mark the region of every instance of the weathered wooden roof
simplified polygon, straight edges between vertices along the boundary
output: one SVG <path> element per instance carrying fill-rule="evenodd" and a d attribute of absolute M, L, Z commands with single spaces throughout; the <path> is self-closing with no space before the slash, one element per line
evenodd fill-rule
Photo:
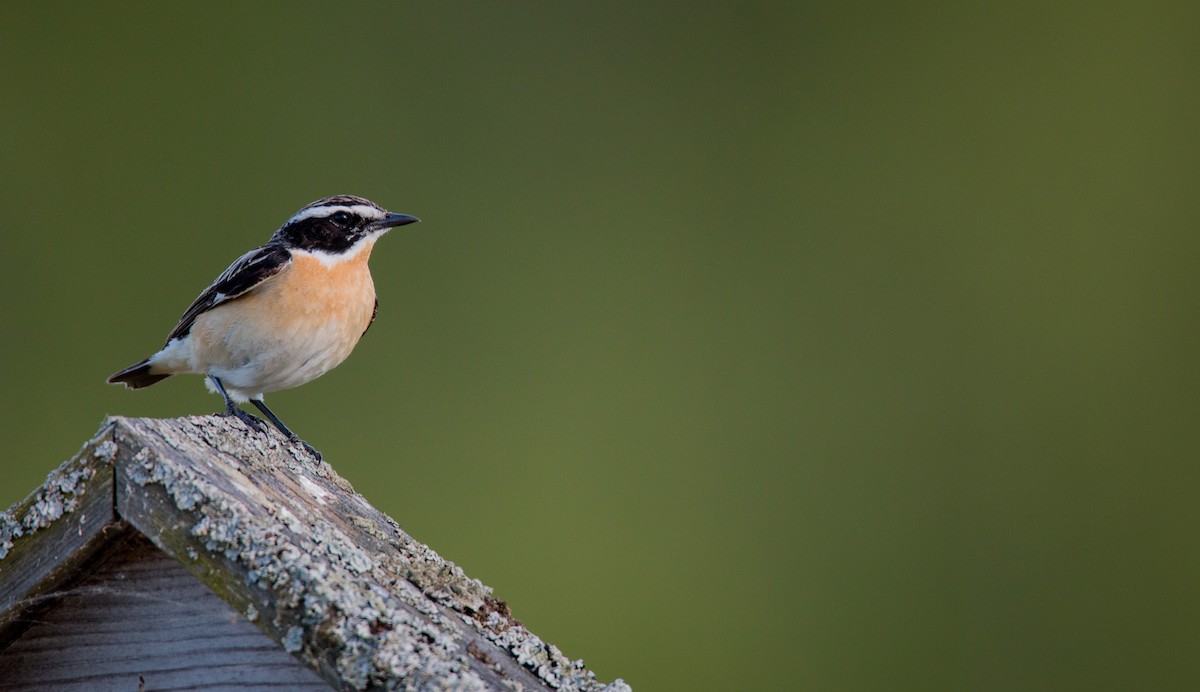
<path fill-rule="evenodd" d="M 622 681 L 602 685 L 579 661 L 572 661 L 511 617 L 507 605 L 493 596 L 492 590 L 405 533 L 395 521 L 375 509 L 326 463 L 319 462 L 277 434 L 255 434 L 231 418 L 212 416 L 168 420 L 110 418 L 74 458 L 60 466 L 36 492 L 0 515 L 0 648 L 21 634 L 23 613 L 79 576 L 80 567 L 128 524 L 332 685 L 342 689 L 394 688 L 627 690 Z"/>

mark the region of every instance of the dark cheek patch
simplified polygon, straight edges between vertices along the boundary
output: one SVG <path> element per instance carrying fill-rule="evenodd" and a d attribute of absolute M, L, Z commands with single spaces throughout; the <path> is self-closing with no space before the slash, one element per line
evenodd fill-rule
<path fill-rule="evenodd" d="M 360 238 L 359 234 L 341 229 L 327 219 L 311 219 L 306 223 L 298 224 L 296 228 L 290 229 L 288 234 L 290 243 L 294 248 L 310 251 L 319 251 L 335 254 L 346 251 Z"/>

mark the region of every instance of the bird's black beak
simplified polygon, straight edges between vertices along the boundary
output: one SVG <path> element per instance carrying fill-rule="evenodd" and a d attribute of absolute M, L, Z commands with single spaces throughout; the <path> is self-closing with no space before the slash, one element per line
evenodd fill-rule
<path fill-rule="evenodd" d="M 369 225 L 369 230 L 382 230 L 421 221 L 416 216 L 388 212 L 383 218 L 373 222 Z"/>

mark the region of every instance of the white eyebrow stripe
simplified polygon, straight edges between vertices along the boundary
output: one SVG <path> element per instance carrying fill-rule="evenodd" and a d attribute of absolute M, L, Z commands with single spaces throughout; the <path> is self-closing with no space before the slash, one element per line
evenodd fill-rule
<path fill-rule="evenodd" d="M 288 225 L 292 223 L 315 217 L 328 217 L 340 211 L 344 211 L 367 219 L 381 219 L 385 216 L 385 212 L 377 207 L 366 205 L 355 205 L 349 206 L 335 205 L 319 206 L 302 210 L 291 217 L 284 225 Z"/>

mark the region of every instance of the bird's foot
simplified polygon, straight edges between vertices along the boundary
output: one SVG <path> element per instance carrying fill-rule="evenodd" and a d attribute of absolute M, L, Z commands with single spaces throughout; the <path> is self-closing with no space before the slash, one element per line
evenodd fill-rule
<path fill-rule="evenodd" d="M 266 431 L 266 424 L 260 419 L 246 412 L 235 405 L 230 405 L 226 410 L 224 415 L 234 417 L 244 423 L 247 427 L 256 432 L 261 433 Z"/>
<path fill-rule="evenodd" d="M 321 453 L 308 443 L 292 433 L 290 440 L 293 444 L 299 444 L 318 461 L 322 461 L 323 457 Z"/>

